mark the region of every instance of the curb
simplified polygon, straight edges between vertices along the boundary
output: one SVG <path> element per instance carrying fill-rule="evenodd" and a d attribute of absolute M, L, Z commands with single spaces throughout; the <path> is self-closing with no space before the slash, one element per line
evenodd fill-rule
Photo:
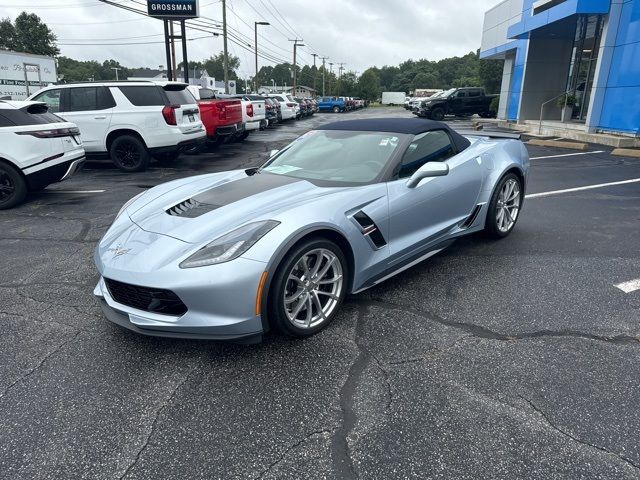
<path fill-rule="evenodd" d="M 571 149 L 580 150 L 587 150 L 588 144 L 585 143 L 571 142 L 556 140 L 552 140 L 530 139 L 527 143 L 532 145 L 554 147 Z"/>

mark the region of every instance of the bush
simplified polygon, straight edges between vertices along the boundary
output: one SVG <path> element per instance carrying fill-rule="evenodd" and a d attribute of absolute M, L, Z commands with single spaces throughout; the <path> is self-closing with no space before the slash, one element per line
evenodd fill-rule
<path fill-rule="evenodd" d="M 499 106 L 499 97 L 494 97 L 491 101 L 489 109 L 490 111 L 493 115 L 497 115 L 498 110 Z"/>
<path fill-rule="evenodd" d="M 565 103 L 567 107 L 571 107 L 575 106 L 577 102 L 577 98 L 573 95 L 563 95 L 557 99 L 557 106 L 564 109 Z"/>

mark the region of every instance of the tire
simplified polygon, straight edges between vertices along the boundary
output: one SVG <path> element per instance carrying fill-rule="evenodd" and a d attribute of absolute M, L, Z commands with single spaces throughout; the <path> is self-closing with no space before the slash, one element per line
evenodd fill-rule
<path fill-rule="evenodd" d="M 522 205 L 523 195 L 523 190 L 521 181 L 519 177 L 513 173 L 507 173 L 498 183 L 495 189 L 488 207 L 484 232 L 488 237 L 498 239 L 508 236 L 513 230 L 518 219 Z M 504 201 L 504 195 L 507 195 L 507 202 Z M 505 213 L 500 214 L 501 210 Z M 508 210 L 509 215 L 506 214 Z"/>
<path fill-rule="evenodd" d="M 340 113 L 340 107 L 336 106 L 334 106 L 332 110 L 333 110 L 334 113 Z"/>
<path fill-rule="evenodd" d="M 138 172 L 146 170 L 150 161 L 150 157 L 144 144 L 139 138 L 129 135 L 123 135 L 116 138 L 112 143 L 110 149 L 110 156 L 115 165 L 122 171 L 127 172 Z"/>
<path fill-rule="evenodd" d="M 24 178 L 16 169 L 9 165 L 0 162 L 0 210 L 11 208 L 23 202 L 27 195 L 27 186 Z"/>
<path fill-rule="evenodd" d="M 328 240 L 317 238 L 307 240 L 287 253 L 277 269 L 269 292 L 268 305 L 269 318 L 273 327 L 285 335 L 301 338 L 313 335 L 329 325 L 337 313 L 347 291 L 348 266 L 344 253 L 336 244 Z M 319 258 L 321 263 L 317 274 L 322 274 L 322 269 L 329 268 L 321 278 L 312 278 L 316 282 L 336 279 L 333 283 L 308 283 L 302 265 L 304 261 L 312 273 Z M 294 299 L 289 302 L 284 301 L 287 296 Z M 298 281 L 290 279 L 294 276 Z"/>
<path fill-rule="evenodd" d="M 433 109 L 430 116 L 432 120 L 438 121 L 442 121 L 444 118 L 445 114 L 443 109 L 439 107 Z"/>
<path fill-rule="evenodd" d="M 238 142 L 242 142 L 248 138 L 250 133 L 251 132 L 245 131 L 244 132 L 237 137 L 236 136 L 236 141 Z"/>

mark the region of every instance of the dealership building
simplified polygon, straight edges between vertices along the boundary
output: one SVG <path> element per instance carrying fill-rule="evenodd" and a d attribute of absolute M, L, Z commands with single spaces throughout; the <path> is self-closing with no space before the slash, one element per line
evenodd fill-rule
<path fill-rule="evenodd" d="M 480 57 L 484 59 L 505 59 L 498 118 L 528 126 L 531 132 L 537 128 L 552 133 L 609 133 L 640 138 L 640 0 L 505 0 L 486 12 Z"/>

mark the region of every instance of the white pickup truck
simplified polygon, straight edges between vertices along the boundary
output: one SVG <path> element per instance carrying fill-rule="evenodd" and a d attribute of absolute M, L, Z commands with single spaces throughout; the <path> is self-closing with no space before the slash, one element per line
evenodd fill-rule
<path fill-rule="evenodd" d="M 243 120 L 245 123 L 245 127 L 247 131 L 254 130 L 263 130 L 267 125 L 265 105 L 264 97 L 259 95 L 245 94 L 243 95 L 236 95 L 236 97 L 241 99 L 243 104 Z M 248 104 L 252 104 L 253 115 L 249 116 L 248 113 Z"/>

